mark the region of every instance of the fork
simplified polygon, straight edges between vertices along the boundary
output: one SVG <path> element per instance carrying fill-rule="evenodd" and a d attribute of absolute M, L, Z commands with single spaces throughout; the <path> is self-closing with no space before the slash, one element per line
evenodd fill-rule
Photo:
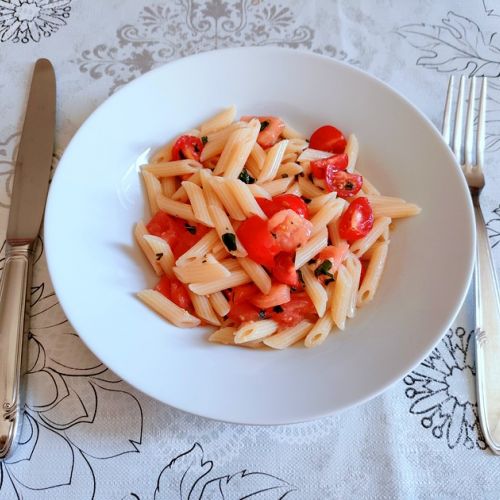
<path fill-rule="evenodd" d="M 499 289 L 487 231 L 480 205 L 480 195 L 485 183 L 483 171 L 484 161 L 486 100 L 487 90 L 487 78 L 482 76 L 477 127 L 474 122 L 476 90 L 476 77 L 467 78 L 462 76 L 459 82 L 454 121 L 452 125 L 453 92 L 455 84 L 453 75 L 449 82 L 443 121 L 443 137 L 453 151 L 461 167 L 470 191 L 475 214 L 476 230 L 475 274 L 475 328 L 476 376 L 476 394 L 480 425 L 485 439 L 490 448 L 495 454 L 500 455 L 500 310 Z M 466 79 L 470 81 L 464 132 L 464 116 Z M 474 128 L 476 132 L 474 142 Z"/>

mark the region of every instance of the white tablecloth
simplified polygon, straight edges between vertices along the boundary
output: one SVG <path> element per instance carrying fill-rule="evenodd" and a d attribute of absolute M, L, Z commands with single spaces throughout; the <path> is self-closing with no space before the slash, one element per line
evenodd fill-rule
<path fill-rule="evenodd" d="M 500 498 L 500 461 L 487 450 L 478 428 L 471 331 L 473 326 L 470 301 L 428 359 L 385 393 L 370 402 L 336 416 L 300 425 L 276 427 L 248 427 L 211 421 L 169 408 L 132 389 L 103 366 L 84 346 L 61 311 L 51 285 L 40 244 L 32 294 L 33 305 L 29 352 L 28 394 L 22 444 L 13 458 L 0 465 L 0 498 L 47 499 L 281 499 L 289 499 Z M 11 190 L 13 165 L 33 62 L 40 57 L 49 57 L 56 67 L 58 86 L 57 153 L 62 151 L 85 118 L 116 89 L 154 67 L 199 51 L 239 45 L 278 45 L 317 52 L 345 61 L 378 76 L 407 97 L 439 127 L 449 74 L 500 75 L 500 4 L 491 0 L 394 2 L 390 0 L 317 1 L 253 0 L 0 0 L 0 228 L 5 228 Z M 488 183 L 482 202 L 494 248 L 500 240 L 500 181 L 496 153 L 500 148 L 500 86 L 493 82 L 488 117 Z"/>

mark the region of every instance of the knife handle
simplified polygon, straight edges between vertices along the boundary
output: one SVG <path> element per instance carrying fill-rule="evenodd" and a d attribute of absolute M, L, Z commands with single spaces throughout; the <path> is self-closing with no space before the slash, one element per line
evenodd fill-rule
<path fill-rule="evenodd" d="M 0 284 L 0 459 L 6 458 L 13 453 L 21 428 L 22 409 L 24 404 L 24 393 L 22 380 L 24 373 L 27 354 L 26 345 L 29 326 L 29 320 L 32 262 L 32 244 L 11 245 L 7 243 L 3 273 Z"/>
<path fill-rule="evenodd" d="M 476 230 L 477 241 L 476 248 L 475 283 L 476 307 L 476 330 L 475 334 L 476 362 L 476 389 L 479 418 L 484 437 L 491 450 L 496 454 L 500 454 L 500 300 L 498 284 L 487 231 L 479 204 L 475 202 Z"/>

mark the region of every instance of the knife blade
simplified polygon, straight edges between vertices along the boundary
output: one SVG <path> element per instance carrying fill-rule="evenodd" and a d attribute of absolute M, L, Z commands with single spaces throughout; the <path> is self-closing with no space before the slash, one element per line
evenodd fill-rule
<path fill-rule="evenodd" d="M 47 196 L 54 144 L 56 105 L 56 89 L 54 69 L 48 59 L 39 59 L 35 65 L 22 133 L 15 166 L 15 173 L 7 233 L 4 268 L 0 285 L 0 459 L 8 458 L 13 453 L 21 428 L 22 409 L 24 402 L 23 377 L 26 358 L 26 342 L 29 326 L 32 256 L 42 219 Z"/>

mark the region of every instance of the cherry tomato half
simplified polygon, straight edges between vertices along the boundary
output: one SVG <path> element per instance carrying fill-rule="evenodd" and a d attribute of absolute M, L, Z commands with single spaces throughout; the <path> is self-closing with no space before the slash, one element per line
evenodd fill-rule
<path fill-rule="evenodd" d="M 293 287 L 297 287 L 299 283 L 298 275 L 296 270 L 294 261 L 293 254 L 284 252 L 280 252 L 274 259 L 274 265 L 272 269 L 272 274 L 275 279 L 280 282 L 289 285 Z"/>
<path fill-rule="evenodd" d="M 329 191 L 335 191 L 339 197 L 344 198 L 352 196 L 358 193 L 362 186 L 363 182 L 363 177 L 358 174 L 353 174 L 343 171 L 333 170 L 328 167 L 326 171 L 325 182 Z"/>
<path fill-rule="evenodd" d="M 257 197 L 256 200 L 259 205 L 267 216 L 270 218 L 279 211 L 286 209 L 290 209 L 294 211 L 299 215 L 305 218 L 309 218 L 309 212 L 306 203 L 298 196 L 291 194 L 283 194 L 274 197 L 270 200 L 263 198 Z"/>
<path fill-rule="evenodd" d="M 324 159 L 315 160 L 310 163 L 311 170 L 314 176 L 318 179 L 324 179 L 326 174 L 326 170 L 329 169 L 332 171 L 342 171 L 346 169 L 348 165 L 348 158 L 347 154 L 343 153 L 342 154 L 334 155 Z"/>
<path fill-rule="evenodd" d="M 256 262 L 260 264 L 265 265 L 271 268 L 274 263 L 274 256 L 278 254 L 281 250 L 277 241 L 272 235 L 268 227 L 268 221 L 264 220 L 257 216 L 252 216 L 244 221 L 237 230 L 237 235 L 247 252 L 249 257 Z"/>
<path fill-rule="evenodd" d="M 372 229 L 374 220 L 372 208 L 367 198 L 361 197 L 353 200 L 347 209 L 341 217 L 339 223 L 339 233 L 340 237 L 350 242 L 355 241 L 365 236 Z"/>
<path fill-rule="evenodd" d="M 201 140 L 197 137 L 188 135 L 183 135 L 178 138 L 174 144 L 172 148 L 172 160 L 174 161 L 186 159 L 191 159 L 196 161 L 200 161 L 200 155 L 203 149 L 203 144 Z"/>
<path fill-rule="evenodd" d="M 314 149 L 330 152 L 337 154 L 343 153 L 345 149 L 347 142 L 342 132 L 338 129 L 330 125 L 326 125 L 317 129 L 311 136 L 309 146 Z"/>

